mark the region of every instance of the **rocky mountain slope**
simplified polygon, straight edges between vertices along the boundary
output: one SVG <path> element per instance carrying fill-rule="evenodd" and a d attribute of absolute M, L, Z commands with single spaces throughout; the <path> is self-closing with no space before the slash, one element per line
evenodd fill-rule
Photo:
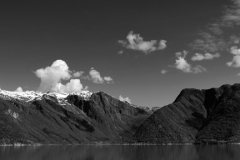
<path fill-rule="evenodd" d="M 74 93 L 70 94 L 49 92 L 44 94 L 33 92 L 11 92 L 0 90 L 0 144 L 12 144 L 16 143 L 33 144 L 39 143 L 44 144 L 49 144 L 100 143 L 122 143 L 126 142 L 155 143 L 225 143 L 240 142 L 240 84 L 224 85 L 218 88 L 204 89 L 183 89 L 174 102 L 159 109 L 157 108 L 151 109 L 147 107 L 140 107 L 124 102 L 120 101 L 105 93 L 101 92 L 92 93 L 85 91 L 81 93 Z"/>
<path fill-rule="evenodd" d="M 151 113 L 146 110 L 140 108 L 134 107 L 128 103 L 120 101 L 102 92 L 93 93 L 85 91 L 81 93 L 63 94 L 65 93 L 51 93 L 51 92 L 44 94 L 33 92 L 11 92 L 0 90 L 0 144 L 15 144 L 13 143 L 34 144 L 38 143 L 45 144 L 65 144 L 82 143 L 105 142 L 121 142 L 130 141 L 138 128 Z"/>
<path fill-rule="evenodd" d="M 134 139 L 139 142 L 164 143 L 178 143 L 201 142 L 205 143 L 234 142 L 240 142 L 240 84 L 236 84 L 232 85 L 224 85 L 219 88 L 214 88 L 205 90 L 193 89 L 183 89 L 179 95 L 173 103 L 163 107 L 155 112 L 144 122 L 136 133 Z"/>

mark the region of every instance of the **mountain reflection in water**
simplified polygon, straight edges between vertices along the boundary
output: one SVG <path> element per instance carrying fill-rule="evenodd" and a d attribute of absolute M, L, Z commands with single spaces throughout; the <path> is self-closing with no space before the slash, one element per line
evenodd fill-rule
<path fill-rule="evenodd" d="M 240 145 L 162 145 L 146 145 L 141 146 L 139 145 L 88 145 L 71 145 L 67 146 L 37 146 L 15 147 L 0 147 L 0 160 L 216 160 L 240 160 Z"/>

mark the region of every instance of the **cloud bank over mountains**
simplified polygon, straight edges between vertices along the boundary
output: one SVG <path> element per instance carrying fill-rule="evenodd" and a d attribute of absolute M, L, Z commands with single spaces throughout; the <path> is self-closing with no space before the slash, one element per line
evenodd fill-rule
<path fill-rule="evenodd" d="M 45 68 L 41 68 L 35 71 L 36 76 L 41 79 L 41 82 L 38 91 L 43 92 L 51 91 L 58 92 L 63 92 L 68 93 L 75 92 L 79 92 L 88 88 L 88 85 L 84 88 L 82 84 L 81 83 L 80 79 L 76 79 L 77 78 L 82 78 L 84 73 L 83 71 L 73 71 L 69 70 L 69 68 L 66 62 L 62 60 L 55 60 L 52 65 Z M 113 79 L 109 76 L 105 77 L 101 77 L 99 72 L 92 68 L 89 73 L 89 76 L 85 76 L 90 78 L 84 78 L 90 80 L 94 83 L 102 84 L 106 82 L 107 83 L 113 83 Z M 62 83 L 63 79 L 64 80 L 68 80 L 70 81 L 65 84 Z M 21 90 L 23 89 L 19 88 L 16 90 L 23 91 Z M 71 78 L 75 78 L 75 79 L 71 79 Z"/>
<path fill-rule="evenodd" d="M 41 80 L 40 87 L 39 85 L 38 91 L 43 92 L 51 91 L 60 92 L 65 92 L 69 93 L 70 92 L 80 91 L 84 88 L 83 87 L 79 79 L 73 79 L 68 83 L 65 85 L 60 82 L 63 80 L 70 80 L 71 76 L 72 77 L 71 73 L 72 73 L 69 69 L 69 68 L 66 62 L 62 60 L 55 60 L 52 65 L 45 68 L 42 68 L 35 71 L 36 76 L 40 78 Z"/>

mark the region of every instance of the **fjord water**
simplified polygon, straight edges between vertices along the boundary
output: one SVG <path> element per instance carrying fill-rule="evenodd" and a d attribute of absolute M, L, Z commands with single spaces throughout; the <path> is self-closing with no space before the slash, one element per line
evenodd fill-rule
<path fill-rule="evenodd" d="M 240 160 L 240 145 L 161 145 L 151 145 L 147 146 L 133 145 L 71 145 L 67 146 L 37 146 L 15 147 L 0 147 L 0 160 Z"/>

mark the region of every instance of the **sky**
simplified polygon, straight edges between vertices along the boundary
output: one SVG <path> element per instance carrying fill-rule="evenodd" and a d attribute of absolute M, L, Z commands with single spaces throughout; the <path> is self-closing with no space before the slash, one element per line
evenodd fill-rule
<path fill-rule="evenodd" d="M 189 88 L 207 89 L 225 84 L 239 83 L 240 79 L 240 0 L 163 0 L 159 1 L 151 0 L 147 1 L 137 0 L 106 0 L 102 1 L 92 0 L 54 0 L 43 1 L 24 0 L 20 1 L 14 0 L 1 0 L 0 6 L 0 89 L 14 91 L 23 91 L 32 90 L 40 92 L 52 91 L 59 92 L 79 92 L 86 90 L 93 92 L 102 91 L 121 100 L 129 102 L 136 105 L 152 107 L 157 106 L 163 106 L 173 102 L 182 89 Z"/>

